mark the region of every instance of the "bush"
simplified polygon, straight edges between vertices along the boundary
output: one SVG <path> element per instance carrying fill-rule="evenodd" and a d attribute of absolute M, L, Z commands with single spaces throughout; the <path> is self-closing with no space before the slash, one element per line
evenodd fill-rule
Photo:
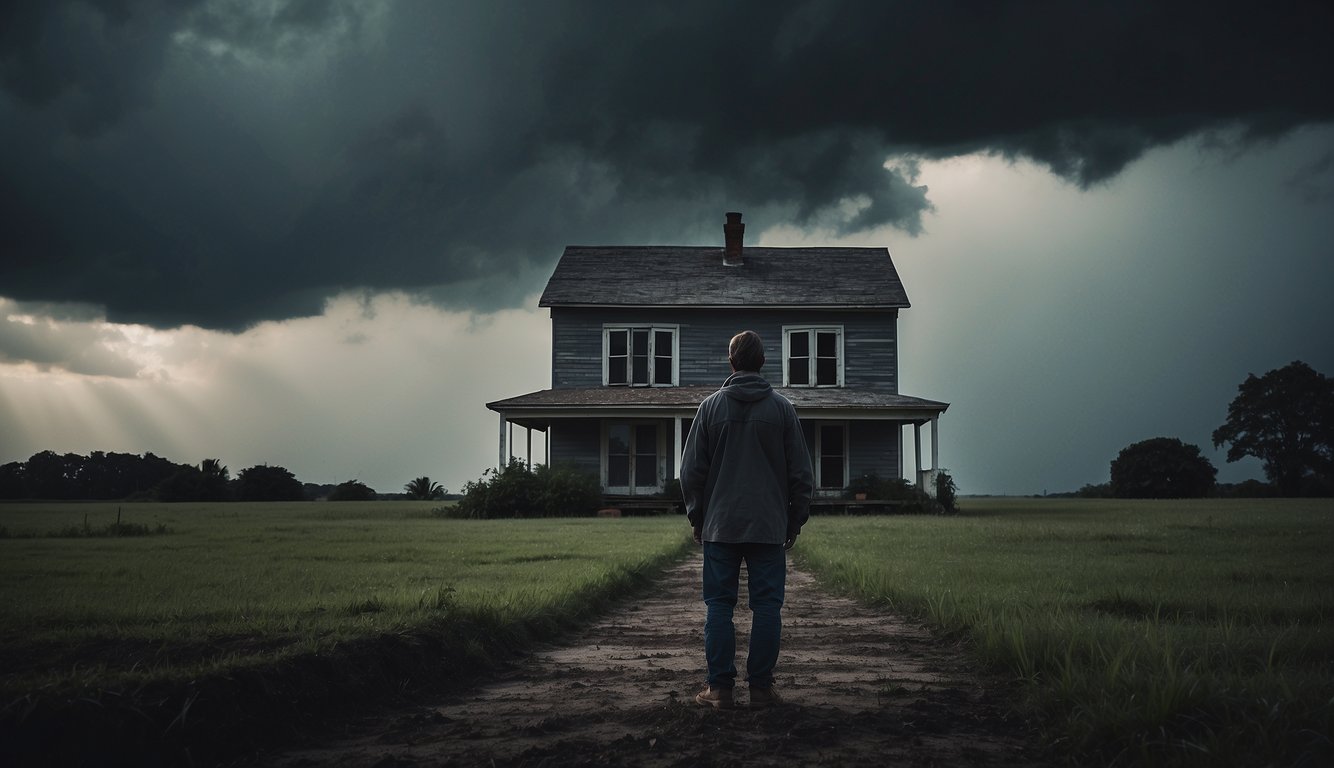
<path fill-rule="evenodd" d="M 903 503 L 892 505 L 869 505 L 851 510 L 859 514 L 869 514 L 895 512 L 911 513 L 938 512 L 940 508 L 936 501 L 908 480 L 901 478 L 882 478 L 873 472 L 864 474 L 852 480 L 845 490 L 843 498 L 850 501 L 855 501 L 858 494 L 864 494 L 867 501 L 898 501 Z M 836 508 L 833 513 L 848 513 L 848 507 Z"/>
<path fill-rule="evenodd" d="M 1074 495 L 1080 498 L 1112 498 L 1113 496 L 1110 483 L 1102 483 L 1098 484 L 1086 484 L 1079 489 Z"/>
<path fill-rule="evenodd" d="M 571 468 L 540 465 L 533 471 L 521 460 L 512 459 L 507 466 L 499 470 L 489 469 L 481 479 L 464 484 L 462 500 L 445 512 L 448 517 L 474 519 L 579 516 L 592 516 L 601 504 L 602 494 L 598 479 Z"/>
<path fill-rule="evenodd" d="M 916 500 L 919 492 L 908 480 L 900 478 L 888 479 L 881 478 L 877 473 L 871 472 L 862 475 L 852 480 L 847 487 L 843 498 L 851 500 L 856 499 L 857 494 L 865 494 L 865 499 L 876 500 Z"/>
<path fill-rule="evenodd" d="M 538 466 L 534 473 L 539 489 L 539 506 L 542 516 L 550 517 L 571 516 L 592 516 L 602 504 L 602 491 L 599 479 L 569 467 L 560 466 L 554 467 L 544 464 Z"/>
<path fill-rule="evenodd" d="M 1136 443 L 1123 449 L 1111 464 L 1110 471 L 1112 493 L 1119 498 L 1198 498 L 1206 496 L 1213 488 L 1217 471 L 1197 446 L 1184 443 L 1176 438 L 1157 437 Z"/>
<path fill-rule="evenodd" d="M 327 497 L 327 501 L 370 501 L 376 499 L 376 492 L 360 481 L 354 479 L 338 484 Z"/>
<path fill-rule="evenodd" d="M 663 490 L 660 495 L 664 498 L 675 500 L 683 503 L 684 499 L 679 478 L 671 478 L 665 481 Z"/>
<path fill-rule="evenodd" d="M 240 471 L 237 476 L 236 485 L 236 497 L 242 501 L 299 501 L 305 498 L 303 486 L 288 469 L 280 466 L 258 465 Z"/>
<path fill-rule="evenodd" d="M 941 512 L 948 514 L 958 513 L 956 498 L 957 486 L 947 470 L 941 469 L 935 475 L 936 502 L 939 506 Z"/>

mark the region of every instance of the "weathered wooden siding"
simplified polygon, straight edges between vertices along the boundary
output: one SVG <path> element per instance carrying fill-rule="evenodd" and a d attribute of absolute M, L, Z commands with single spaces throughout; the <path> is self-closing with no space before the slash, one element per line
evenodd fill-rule
<path fill-rule="evenodd" d="M 586 387 L 602 385 L 603 360 L 602 321 L 584 311 L 553 308 L 551 313 L 552 329 L 552 388 Z"/>
<path fill-rule="evenodd" d="M 598 478 L 601 478 L 601 428 L 600 421 L 596 419 L 570 419 L 554 421 L 550 428 L 550 462 L 552 466 L 563 465 L 569 466 Z"/>
<path fill-rule="evenodd" d="M 767 363 L 763 372 L 775 385 L 782 382 L 782 327 L 796 325 L 842 325 L 844 334 L 844 386 L 897 392 L 897 313 L 796 310 L 746 310 L 621 309 L 556 307 L 552 309 L 552 388 L 601 386 L 603 382 L 603 324 L 662 324 L 678 326 L 678 384 L 683 385 L 719 385 L 730 373 L 726 352 L 729 339 L 739 330 L 752 329 L 765 339 Z M 896 422 L 848 421 L 848 466 L 851 479 L 870 471 L 887 478 L 899 476 L 901 428 Z M 551 440 L 552 462 L 565 462 L 601 477 L 601 427 L 597 420 L 573 420 L 554 423 Z M 671 421 L 663 422 L 667 477 L 675 474 Z M 813 452 L 813 433 L 807 428 L 807 441 Z"/>
<path fill-rule="evenodd" d="M 897 422 L 855 420 L 848 422 L 849 462 L 849 477 L 854 480 L 864 474 L 873 473 L 884 479 L 894 479 L 900 477 L 900 446 L 903 426 Z"/>
<path fill-rule="evenodd" d="M 851 312 L 800 310 L 712 310 L 569 308 L 552 308 L 552 388 L 599 386 L 603 384 L 602 333 L 603 324 L 669 324 L 679 326 L 679 385 L 705 385 L 721 383 L 730 373 L 726 352 L 729 339 L 738 331 L 748 329 L 758 332 L 765 342 L 767 361 L 764 372 L 775 385 L 782 382 L 782 328 L 786 325 L 842 325 L 844 330 L 844 385 L 850 387 L 869 387 L 897 393 L 897 312 Z"/>

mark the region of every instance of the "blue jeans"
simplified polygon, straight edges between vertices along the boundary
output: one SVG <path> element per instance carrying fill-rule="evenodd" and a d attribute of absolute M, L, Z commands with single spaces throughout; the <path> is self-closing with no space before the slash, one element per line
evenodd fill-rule
<path fill-rule="evenodd" d="M 733 688 L 737 672 L 734 661 L 736 647 L 733 614 L 738 598 L 739 577 L 742 561 L 746 563 L 752 620 L 746 679 L 751 687 L 767 688 L 773 684 L 773 671 L 777 661 L 781 632 L 780 612 L 784 601 L 786 566 L 786 552 L 781 544 L 737 544 L 705 542 L 703 546 L 703 599 L 707 606 L 705 629 L 705 649 L 708 668 L 708 684 L 715 688 Z"/>

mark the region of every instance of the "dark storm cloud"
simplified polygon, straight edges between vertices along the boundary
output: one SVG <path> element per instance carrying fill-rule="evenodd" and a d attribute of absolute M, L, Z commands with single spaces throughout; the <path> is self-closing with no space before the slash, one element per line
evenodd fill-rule
<path fill-rule="evenodd" d="M 480 309 L 502 306 L 539 287 L 542 274 L 566 242 L 717 242 L 722 210 L 742 209 L 757 228 L 781 222 L 851 232 L 887 224 L 915 233 L 930 202 L 914 176 L 915 160 L 984 151 L 1036 161 L 1081 187 L 1109 180 L 1150 148 L 1209 133 L 1242 145 L 1334 117 L 1333 12 L 1327 3 L 915 3 L 801 2 L 613 4 L 599 2 L 362 4 L 347 2 L 129 2 L 119 3 L 31 3 L 0 12 L 0 116 L 7 128 L 0 182 L 0 297 L 103 305 L 109 319 L 225 328 L 318 312 L 325 297 L 349 288 L 400 289 Z"/>
<path fill-rule="evenodd" d="M 164 38 L 169 34 L 172 14 L 132 13 L 128 3 L 109 2 L 96 6 L 84 3 L 62 4 L 37 2 L 15 2 L 0 10 L 0 81 L 7 92 L 25 106 L 40 108 L 55 106 L 63 115 L 66 128 L 78 135 L 92 135 L 100 131 L 146 100 L 151 80 L 160 66 Z"/>

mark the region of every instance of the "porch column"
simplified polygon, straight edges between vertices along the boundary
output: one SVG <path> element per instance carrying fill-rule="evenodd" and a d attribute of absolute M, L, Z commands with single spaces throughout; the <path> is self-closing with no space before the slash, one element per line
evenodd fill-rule
<path fill-rule="evenodd" d="M 531 457 L 532 451 L 532 427 L 526 427 L 526 458 L 529 470 L 531 470 L 533 465 Z"/>
<path fill-rule="evenodd" d="M 499 461 L 497 470 L 503 469 L 507 465 L 506 454 L 507 449 L 506 440 L 506 426 L 507 422 L 504 412 L 499 414 Z"/>
<path fill-rule="evenodd" d="M 921 426 L 920 422 L 914 422 L 915 457 L 916 471 L 914 476 L 913 485 L 920 485 L 923 466 L 921 447 Z"/>
<path fill-rule="evenodd" d="M 683 456 L 682 435 L 682 417 L 673 417 L 675 456 L 674 469 L 674 475 L 676 479 L 680 478 L 681 461 Z"/>
<path fill-rule="evenodd" d="M 939 470 L 938 446 L 938 415 L 932 418 L 931 423 L 931 438 L 932 458 L 931 467 L 933 471 Z"/>

